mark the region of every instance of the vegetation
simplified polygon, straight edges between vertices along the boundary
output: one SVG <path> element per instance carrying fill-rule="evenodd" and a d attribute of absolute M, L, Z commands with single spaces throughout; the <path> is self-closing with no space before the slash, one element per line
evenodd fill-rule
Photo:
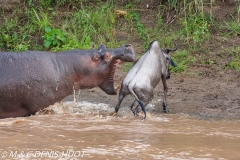
<path fill-rule="evenodd" d="M 232 68 L 237 70 L 240 71 L 240 45 L 239 47 L 233 48 L 230 50 L 229 55 L 231 57 L 230 61 L 226 64 L 225 68 L 228 69 L 228 68 Z"/>
<path fill-rule="evenodd" d="M 146 14 L 137 7 L 141 5 L 141 0 L 128 1 L 123 5 L 118 5 L 119 1 L 113 0 L 106 1 L 96 0 L 96 5 L 87 0 L 41 0 L 37 1 L 29 0 L 25 0 L 25 3 L 12 11 L 10 15 L 8 11 L 2 9 L 3 21 L 0 25 L 0 49 L 10 51 L 39 50 L 48 50 L 55 51 L 71 49 L 75 48 L 88 49 L 92 43 L 98 44 L 104 43 L 109 47 L 116 47 L 127 42 L 137 36 L 139 42 L 141 46 L 139 50 L 144 51 L 152 40 L 158 40 L 163 48 L 172 46 L 172 41 L 176 41 L 186 48 L 173 54 L 173 58 L 178 64 L 178 68 L 171 68 L 176 72 L 181 72 L 185 71 L 187 67 L 197 62 L 203 65 L 215 66 L 215 60 L 201 56 L 197 57 L 193 54 L 200 51 L 208 57 L 208 50 L 201 50 L 202 47 L 209 42 L 213 31 L 217 32 L 226 37 L 240 36 L 240 4 L 236 7 L 236 13 L 222 24 L 215 23 L 212 13 L 213 6 L 212 1 L 194 0 L 167 0 L 157 1 L 158 5 L 154 6 L 155 11 L 154 15 L 148 15 L 149 23 L 145 19 Z M 229 60 L 223 68 L 227 69 L 231 68 L 240 71 L 239 52 L 239 47 L 229 55 Z M 116 34 L 119 31 L 127 33 L 126 38 L 118 39 Z M 127 10 L 127 15 L 116 14 L 115 9 Z M 209 12 L 204 11 L 204 7 L 209 7 Z M 128 69 L 132 65 L 127 65 Z"/>

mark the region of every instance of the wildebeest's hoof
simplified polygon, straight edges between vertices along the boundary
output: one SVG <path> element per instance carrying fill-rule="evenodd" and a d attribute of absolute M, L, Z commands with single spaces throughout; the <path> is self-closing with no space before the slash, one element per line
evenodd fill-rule
<path fill-rule="evenodd" d="M 134 115 L 134 116 L 138 116 L 138 112 L 135 110 L 137 109 L 133 110 L 132 111 Z"/>
<path fill-rule="evenodd" d="M 164 113 L 168 113 L 170 111 L 166 109 L 161 111 Z"/>
<path fill-rule="evenodd" d="M 142 114 L 143 118 L 140 120 L 145 120 L 146 118 L 146 113 L 144 113 Z"/>
<path fill-rule="evenodd" d="M 109 115 L 107 116 L 112 116 L 118 113 L 115 112 L 111 112 L 107 114 Z"/>
<path fill-rule="evenodd" d="M 134 115 L 134 116 L 138 116 L 138 114 L 142 111 L 140 107 L 137 106 L 136 108 L 132 109 L 131 109 Z"/>

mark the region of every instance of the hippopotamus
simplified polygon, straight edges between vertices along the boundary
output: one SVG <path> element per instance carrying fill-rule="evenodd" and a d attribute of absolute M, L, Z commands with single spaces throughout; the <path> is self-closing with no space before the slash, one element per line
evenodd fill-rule
<path fill-rule="evenodd" d="M 34 114 L 38 111 L 64 99 L 67 96 L 72 94 L 74 90 L 85 89 L 89 89 L 97 86 L 107 94 L 112 95 L 116 95 L 117 93 L 114 87 L 114 76 L 116 67 L 120 61 L 133 62 L 136 56 L 132 45 L 128 44 L 115 49 L 107 49 L 105 45 L 101 44 L 97 49 L 91 48 L 88 50 L 70 50 L 58 52 L 38 51 L 10 52 L 0 52 L 0 118 L 17 117 L 28 116 Z"/>

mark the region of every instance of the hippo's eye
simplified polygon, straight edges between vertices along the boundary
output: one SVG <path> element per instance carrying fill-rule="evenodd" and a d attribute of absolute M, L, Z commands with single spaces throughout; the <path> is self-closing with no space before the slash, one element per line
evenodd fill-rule
<path fill-rule="evenodd" d="M 98 61 L 99 59 L 98 55 L 95 55 L 92 57 L 93 61 Z"/>
<path fill-rule="evenodd" d="M 104 55 L 104 59 L 109 59 L 111 56 L 109 52 L 106 52 Z"/>

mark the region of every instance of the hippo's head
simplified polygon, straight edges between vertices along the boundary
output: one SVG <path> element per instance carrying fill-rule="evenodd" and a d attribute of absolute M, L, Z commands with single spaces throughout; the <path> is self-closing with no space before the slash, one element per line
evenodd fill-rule
<path fill-rule="evenodd" d="M 102 44 L 98 47 L 97 51 L 101 60 L 101 64 L 108 66 L 106 69 L 107 75 L 104 79 L 104 80 L 99 86 L 100 88 L 108 94 L 111 95 L 116 95 L 117 93 L 114 87 L 114 76 L 117 65 L 122 61 L 129 62 L 134 62 L 136 58 L 136 56 L 133 48 L 132 45 L 128 44 L 125 45 L 115 49 L 107 49 L 105 45 L 103 44 Z"/>
<path fill-rule="evenodd" d="M 101 44 L 98 48 L 98 53 L 102 56 L 107 55 L 111 56 L 107 58 L 109 58 L 113 61 L 117 59 L 123 61 L 130 62 L 134 62 L 136 58 L 136 56 L 133 48 L 131 44 L 127 44 L 118 48 L 114 49 L 107 49 L 105 45 L 103 44 Z"/>

